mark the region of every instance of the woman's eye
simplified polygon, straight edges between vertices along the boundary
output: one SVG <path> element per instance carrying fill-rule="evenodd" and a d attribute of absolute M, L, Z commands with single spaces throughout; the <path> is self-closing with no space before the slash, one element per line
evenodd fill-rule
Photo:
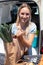
<path fill-rule="evenodd" d="M 29 15 L 29 13 L 26 13 L 26 15 Z"/>
<path fill-rule="evenodd" d="M 20 13 L 23 15 L 24 15 L 24 13 Z"/>
<path fill-rule="evenodd" d="M 21 13 L 21 15 L 29 15 L 29 13 Z"/>

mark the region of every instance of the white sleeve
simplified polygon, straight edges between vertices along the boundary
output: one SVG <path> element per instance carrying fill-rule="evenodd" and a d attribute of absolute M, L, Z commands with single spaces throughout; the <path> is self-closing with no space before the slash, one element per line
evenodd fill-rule
<path fill-rule="evenodd" d="M 13 24 L 12 25 L 12 29 L 11 30 L 12 34 L 14 34 L 15 35 L 17 31 L 17 28 L 15 23 Z"/>
<path fill-rule="evenodd" d="M 36 24 L 32 23 L 32 25 L 30 27 L 29 33 L 36 33 L 37 29 L 37 28 Z"/>

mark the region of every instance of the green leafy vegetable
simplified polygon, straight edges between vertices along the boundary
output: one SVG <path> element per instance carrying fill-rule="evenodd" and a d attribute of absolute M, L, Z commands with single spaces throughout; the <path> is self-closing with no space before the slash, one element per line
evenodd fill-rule
<path fill-rule="evenodd" d="M 1 24 L 3 25 L 0 25 L 0 37 L 2 38 L 4 42 L 12 42 L 11 30 L 10 25 L 5 24 Z"/>

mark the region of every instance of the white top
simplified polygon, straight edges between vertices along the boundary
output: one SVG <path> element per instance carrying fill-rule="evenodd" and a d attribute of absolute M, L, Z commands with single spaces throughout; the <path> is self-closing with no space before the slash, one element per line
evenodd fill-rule
<path fill-rule="evenodd" d="M 35 24 L 36 23 L 31 22 L 29 25 L 29 29 L 28 33 L 36 33 L 37 28 Z M 12 29 L 11 32 L 12 30 L 12 34 L 16 34 L 17 30 L 16 23 L 13 23 L 12 25 Z"/>

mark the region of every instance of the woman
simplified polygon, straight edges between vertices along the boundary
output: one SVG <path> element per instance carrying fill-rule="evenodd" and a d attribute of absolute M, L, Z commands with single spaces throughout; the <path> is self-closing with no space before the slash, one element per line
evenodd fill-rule
<path fill-rule="evenodd" d="M 36 25 L 33 22 L 31 22 L 31 9 L 29 5 L 27 5 L 26 3 L 24 3 L 19 8 L 17 13 L 17 20 L 16 20 L 16 23 L 14 23 L 12 24 L 12 38 L 13 38 L 13 44 L 11 48 L 12 48 L 12 51 L 10 52 L 10 56 L 8 56 L 7 58 L 9 57 L 9 61 L 8 61 L 8 59 L 6 59 L 5 65 L 7 64 L 7 65 L 26 65 L 27 63 L 26 62 L 23 62 L 23 63 L 18 63 L 20 59 L 24 55 L 24 52 L 26 52 L 31 47 L 32 44 L 32 41 L 33 41 L 36 32 Z M 7 63 L 10 63 L 10 64 L 7 64 Z M 9 62 L 10 61 L 10 62 Z"/>

